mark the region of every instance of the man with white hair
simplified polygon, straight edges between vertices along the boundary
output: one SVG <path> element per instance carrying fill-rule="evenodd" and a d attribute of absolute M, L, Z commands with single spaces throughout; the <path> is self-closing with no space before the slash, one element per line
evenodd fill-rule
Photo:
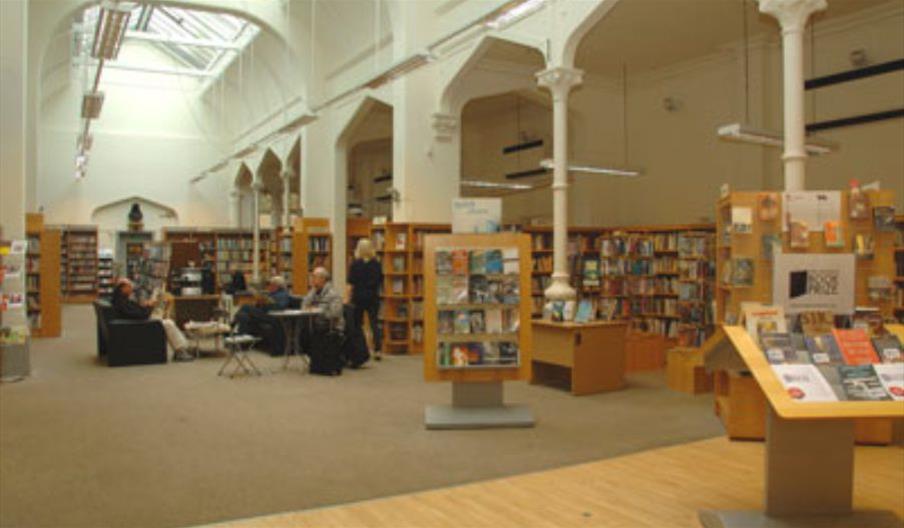
<path fill-rule="evenodd" d="M 329 323 L 332 330 L 343 330 L 343 305 L 342 298 L 335 290 L 332 285 L 329 272 L 323 267 L 317 267 L 312 271 L 311 278 L 311 287 L 302 302 L 303 308 L 314 307 L 322 308 L 323 312 L 322 317 Z"/>
<path fill-rule="evenodd" d="M 236 314 L 234 319 L 238 326 L 238 333 L 259 335 L 258 323 L 262 317 L 271 311 L 282 310 L 289 308 L 291 301 L 291 296 L 287 290 L 285 279 L 281 276 L 274 276 L 269 279 L 267 290 L 268 292 L 268 297 L 265 302 L 259 302 L 256 306 L 252 305 L 243 305 Z"/>

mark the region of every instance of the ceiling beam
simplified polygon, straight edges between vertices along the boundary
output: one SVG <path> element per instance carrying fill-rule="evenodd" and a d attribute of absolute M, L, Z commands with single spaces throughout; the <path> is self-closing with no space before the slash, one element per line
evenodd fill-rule
<path fill-rule="evenodd" d="M 213 73 L 206 71 L 187 68 L 177 68 L 157 67 L 145 66 L 133 64 L 125 64 L 113 62 L 104 62 L 104 69 L 112 69 L 145 73 L 171 75 L 205 78 L 214 77 Z M 91 61 L 92 65 L 96 65 L 97 61 Z"/>
<path fill-rule="evenodd" d="M 238 44 L 226 43 L 213 40 L 186 38 L 169 36 L 152 33 L 133 31 L 128 31 L 125 36 L 127 40 L 133 40 L 158 43 L 180 45 L 195 47 L 210 48 L 222 50 L 229 50 L 240 51 L 242 47 Z"/>

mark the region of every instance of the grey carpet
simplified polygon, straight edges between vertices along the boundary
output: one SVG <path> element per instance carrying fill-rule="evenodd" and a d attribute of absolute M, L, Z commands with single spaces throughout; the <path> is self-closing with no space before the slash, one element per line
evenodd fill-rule
<path fill-rule="evenodd" d="M 661 373 L 632 375 L 628 390 L 578 398 L 561 390 L 518 383 L 507 384 L 507 401 L 531 404 L 539 424 L 533 429 L 466 431 L 426 431 L 423 426 L 424 405 L 449 401 L 450 386 L 423 382 L 420 357 L 392 357 L 367 369 L 332 378 L 279 372 L 257 379 L 231 380 L 215 376 L 222 359 L 208 357 L 194 362 L 110 369 L 95 362 L 94 314 L 89 306 L 66 306 L 63 338 L 35 341 L 32 348 L 33 377 L 23 382 L 0 385 L 0 527 L 183 526 L 362 500 L 545 469 L 686 442 L 723 434 L 707 396 L 692 397 L 667 390 Z M 280 360 L 256 353 L 257 364 L 277 371 Z"/>

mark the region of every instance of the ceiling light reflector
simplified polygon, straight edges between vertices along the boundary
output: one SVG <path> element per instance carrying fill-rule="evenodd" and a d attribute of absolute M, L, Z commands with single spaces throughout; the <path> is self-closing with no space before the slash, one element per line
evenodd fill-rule
<path fill-rule="evenodd" d="M 641 169 L 606 167 L 600 167 L 584 165 L 568 165 L 568 172 L 581 172 L 593 174 L 599 174 L 624 177 L 636 177 L 642 174 Z M 545 159 L 540 162 L 541 167 L 548 170 L 552 170 L 554 166 L 552 159 Z"/>
<path fill-rule="evenodd" d="M 96 119 L 99 117 L 104 101 L 104 93 L 99 91 L 96 91 L 84 93 L 81 110 L 81 117 L 84 119 Z"/>
<path fill-rule="evenodd" d="M 462 187 L 466 187 L 486 189 L 517 190 L 529 190 L 534 188 L 532 185 L 526 184 L 508 183 L 502 182 L 495 182 L 471 180 L 463 180 L 459 183 Z"/>
<path fill-rule="evenodd" d="M 132 9 L 120 5 L 116 2 L 106 1 L 102 4 L 95 31 L 94 40 L 92 51 L 92 58 L 111 60 L 116 59 L 122 44 Z"/>
<path fill-rule="evenodd" d="M 734 123 L 719 127 L 716 134 L 723 140 L 782 148 L 784 144 L 784 139 L 781 133 L 754 128 L 740 123 Z M 805 149 L 808 154 L 817 156 L 829 154 L 839 149 L 837 143 L 814 137 L 807 137 Z"/>

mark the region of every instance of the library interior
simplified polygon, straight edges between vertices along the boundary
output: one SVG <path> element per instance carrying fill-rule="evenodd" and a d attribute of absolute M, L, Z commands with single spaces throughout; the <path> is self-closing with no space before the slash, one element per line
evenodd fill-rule
<path fill-rule="evenodd" d="M 904 528 L 904 0 L 1 0 L 0 16 L 0 527 L 427 527 Z"/>

